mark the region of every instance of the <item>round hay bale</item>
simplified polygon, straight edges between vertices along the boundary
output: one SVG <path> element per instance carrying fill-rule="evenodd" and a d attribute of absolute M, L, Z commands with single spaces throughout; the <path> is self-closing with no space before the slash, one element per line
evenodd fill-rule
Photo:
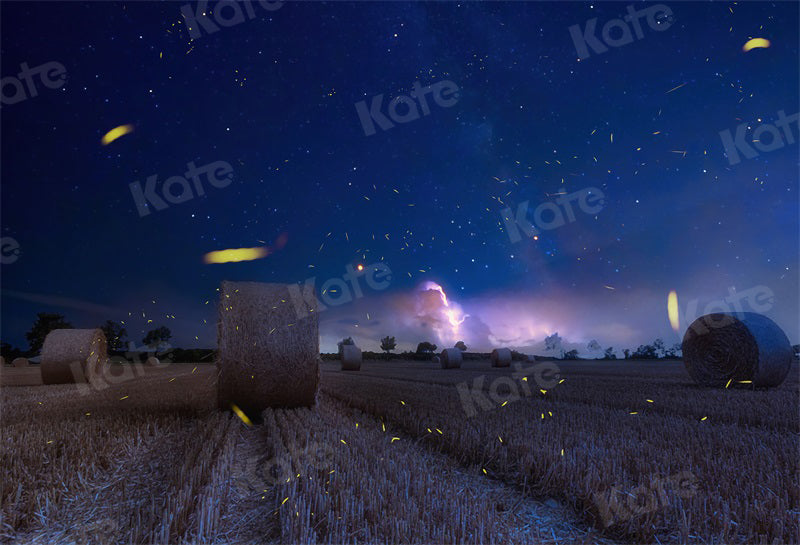
<path fill-rule="evenodd" d="M 765 316 L 754 313 L 716 313 L 702 316 L 693 322 L 684 335 L 682 346 L 684 364 L 690 376 L 700 385 L 723 387 L 730 381 L 751 381 L 755 387 L 778 387 L 787 376 L 791 366 L 792 350 L 788 338 L 778 325 Z"/>
<path fill-rule="evenodd" d="M 145 362 L 146 367 L 147 366 L 158 366 L 160 365 L 160 361 L 157 357 L 153 356 L 149 356 Z"/>
<path fill-rule="evenodd" d="M 510 349 L 506 348 L 501 348 L 495 349 L 491 352 L 491 357 L 492 367 L 509 367 L 512 360 L 512 354 Z"/>
<path fill-rule="evenodd" d="M 22 357 L 18 357 L 13 360 L 11 365 L 14 367 L 28 367 L 29 365 L 29 360 L 26 358 Z"/>
<path fill-rule="evenodd" d="M 105 335 L 101 329 L 57 329 L 50 332 L 45 339 L 41 354 L 41 368 L 42 380 L 44 384 L 83 383 L 93 382 L 101 376 L 108 365 L 107 346 Z"/>
<path fill-rule="evenodd" d="M 341 368 L 343 370 L 352 370 L 356 371 L 360 370 L 362 361 L 362 353 L 361 349 L 354 345 L 342 345 Z"/>
<path fill-rule="evenodd" d="M 456 368 L 460 368 L 463 359 L 462 350 L 455 348 L 448 348 L 443 350 L 440 356 L 440 361 L 442 369 Z"/>
<path fill-rule="evenodd" d="M 221 283 L 218 328 L 218 352 L 216 364 L 218 369 L 218 404 L 221 409 L 230 409 L 232 403 L 249 414 L 260 414 L 265 408 L 310 406 L 315 403 L 319 380 L 319 333 L 315 294 L 311 290 L 302 295 L 297 285 L 225 281 Z"/>

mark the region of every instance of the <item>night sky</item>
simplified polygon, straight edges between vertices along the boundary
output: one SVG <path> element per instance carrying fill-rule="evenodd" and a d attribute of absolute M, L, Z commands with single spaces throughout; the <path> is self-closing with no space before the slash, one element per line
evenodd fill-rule
<path fill-rule="evenodd" d="M 326 281 L 347 276 L 347 268 L 381 263 L 392 271 L 388 286 L 371 287 L 358 275 L 362 295 L 320 311 L 322 351 L 332 351 L 340 338 L 351 335 L 364 350 L 378 350 L 380 337 L 394 335 L 401 350 L 425 340 L 448 346 L 460 339 L 476 350 L 509 345 L 528 352 L 541 352 L 545 336 L 555 332 L 583 354 L 590 339 L 619 352 L 662 337 L 668 345 L 679 341 L 689 319 L 730 304 L 729 290 L 761 295 L 743 299 L 743 310 L 758 310 L 778 322 L 793 343 L 798 343 L 798 3 L 668 3 L 671 14 L 654 17 L 655 30 L 643 15 L 631 42 L 580 57 L 569 28 L 597 18 L 597 39 L 604 25 L 645 3 L 286 3 L 282 5 L 252 3 L 242 22 L 226 28 L 210 17 L 193 40 L 181 9 L 195 13 L 196 2 L 1 3 L 3 96 L 13 97 L 22 62 L 33 68 L 53 61 L 64 66 L 66 79 L 53 89 L 34 76 L 36 95 L 2 105 L 2 340 L 21 347 L 38 311 L 61 312 L 77 327 L 97 327 L 108 319 L 125 322 L 130 339 L 139 344 L 146 330 L 164 324 L 174 332 L 173 346 L 215 347 L 216 290 L 222 280 L 299 283 L 314 278 L 318 294 Z M 220 161 L 231 165 L 233 178 L 213 184 L 202 174 L 180 201 L 139 211 L 131 184 L 153 178 L 157 197 L 166 179 Z M 424 106 L 407 97 L 393 103 L 399 118 L 420 116 L 367 135 L 356 104 L 383 94 L 377 114 L 385 117 L 395 96 L 410 96 L 416 87 L 432 86 Z M 502 211 L 528 201 L 530 222 L 538 205 L 548 203 L 538 235 L 513 241 Z M 203 257 L 214 250 L 269 246 L 266 257 L 239 263 L 206 264 Z M 749 150 L 760 126 L 762 150 L 732 158 L 721 134 L 743 124 Z M 571 218 L 557 200 L 601 191 L 601 209 L 591 214 L 573 202 Z M 667 318 L 667 294 L 676 290 L 682 319 L 678 333 Z M 100 141 L 109 130 L 129 123 L 135 130 L 104 146 Z M 767 38 L 771 46 L 742 51 L 750 38 Z M 785 132 L 774 128 L 782 111 L 791 120 Z M 216 15 L 230 19 L 235 13 L 229 6 Z M 556 208 L 566 220 L 556 228 Z"/>

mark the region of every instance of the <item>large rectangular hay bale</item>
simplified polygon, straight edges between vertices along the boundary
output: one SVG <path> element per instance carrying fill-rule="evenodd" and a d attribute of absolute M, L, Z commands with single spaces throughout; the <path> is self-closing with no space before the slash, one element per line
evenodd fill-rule
<path fill-rule="evenodd" d="M 233 403 L 245 412 L 258 414 L 266 408 L 311 406 L 315 403 L 320 374 L 319 365 L 319 330 L 315 297 L 306 297 L 299 301 L 291 296 L 289 288 L 295 285 L 225 281 L 221 283 L 218 328 L 218 401 L 220 409 L 229 409 Z"/>

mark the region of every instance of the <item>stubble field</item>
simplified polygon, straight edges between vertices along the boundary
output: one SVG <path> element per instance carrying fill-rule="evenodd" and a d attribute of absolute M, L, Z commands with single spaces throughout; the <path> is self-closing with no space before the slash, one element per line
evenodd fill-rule
<path fill-rule="evenodd" d="M 619 542 L 742 543 L 799 543 L 800 497 L 797 456 L 800 437 L 798 363 L 779 389 L 755 392 L 742 385 L 724 390 L 698 389 L 686 376 L 681 362 L 568 362 L 522 363 L 520 369 L 492 369 L 486 361 L 465 361 L 461 370 L 443 370 L 428 362 L 364 362 L 361 372 L 341 372 L 338 362 L 323 362 L 321 388 L 315 408 L 264 411 L 250 427 L 234 415 L 215 410 L 215 366 L 174 364 L 98 389 L 80 390 L 75 386 L 18 386 L 36 382 L 38 369 L 3 369 L 0 463 L 2 468 L 2 541 L 19 543 L 606 543 Z"/>

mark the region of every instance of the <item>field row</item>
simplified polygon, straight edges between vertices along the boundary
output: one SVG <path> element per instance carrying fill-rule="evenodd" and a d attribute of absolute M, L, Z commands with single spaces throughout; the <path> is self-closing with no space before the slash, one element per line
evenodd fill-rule
<path fill-rule="evenodd" d="M 391 423 L 365 413 L 321 392 L 313 409 L 264 410 L 261 422 L 249 427 L 232 415 L 214 411 L 214 367 L 175 366 L 148 371 L 147 375 L 97 391 L 81 391 L 75 385 L 3 388 L 2 443 L 2 526 L 0 541 L 23 543 L 296 543 L 459 542 L 482 543 L 604 543 L 595 530 L 588 531 L 567 507 L 534 502 L 516 489 L 486 476 L 479 466 L 466 468 L 427 447 L 428 439 L 415 439 Z"/>
<path fill-rule="evenodd" d="M 759 429 L 697 418 L 707 391 L 687 390 L 683 403 L 691 418 L 665 412 L 639 412 L 591 403 L 558 400 L 552 391 L 527 397 L 467 416 L 457 388 L 341 372 L 325 372 L 322 391 L 398 426 L 408 435 L 418 438 L 435 451 L 446 453 L 467 467 L 477 465 L 490 475 L 535 496 L 553 495 L 567 502 L 611 536 L 646 542 L 662 540 L 765 543 L 799 541 L 796 517 L 800 499 L 796 457 L 798 438 L 796 426 L 792 432 Z M 739 402 L 755 413 L 768 412 L 751 393 L 736 390 L 724 395 L 740 395 Z M 797 405 L 796 399 L 776 416 L 778 420 Z M 645 391 L 637 394 L 645 402 Z M 597 387 L 597 396 L 606 395 Z"/>

